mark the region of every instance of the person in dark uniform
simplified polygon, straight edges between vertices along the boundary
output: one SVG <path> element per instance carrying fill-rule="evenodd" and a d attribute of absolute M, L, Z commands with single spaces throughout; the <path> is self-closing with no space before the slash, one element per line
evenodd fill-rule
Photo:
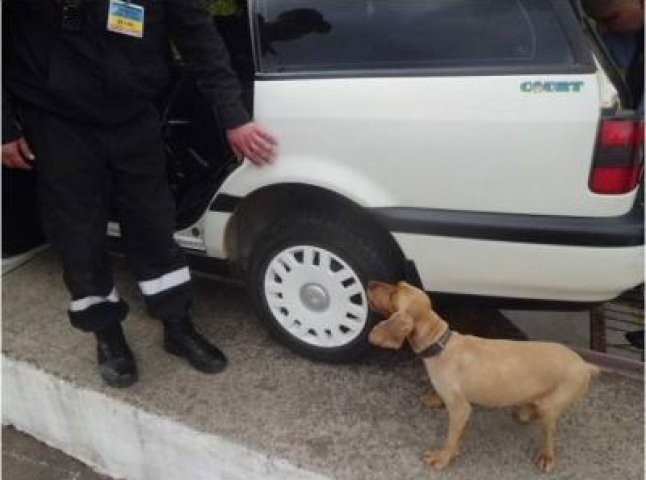
<path fill-rule="evenodd" d="M 197 78 L 198 87 L 211 104 L 235 154 L 259 165 L 270 161 L 274 155 L 274 138 L 251 120 L 241 102 L 238 81 L 229 64 L 227 51 L 201 0 L 7 0 L 3 2 L 3 167 L 19 169 L 36 168 L 41 216 L 48 239 L 62 259 L 64 280 L 71 294 L 69 317 L 73 327 L 96 334 L 99 372 L 108 386 L 127 387 L 137 380 L 137 367 L 120 325 L 129 310 L 114 286 L 105 247 L 107 221 L 111 205 L 116 206 L 124 244 L 150 314 L 164 322 L 164 350 L 188 360 L 195 369 L 213 374 L 226 367 L 226 356 L 195 330 L 191 320 L 190 275 L 182 252 L 174 240 L 175 208 L 166 177 L 164 148 L 154 101 L 167 86 L 172 43 Z"/>
<path fill-rule="evenodd" d="M 624 75 L 626 83 L 631 93 L 633 105 L 628 106 L 643 113 L 644 79 L 644 0 L 584 0 L 583 5 L 586 13 L 594 19 L 600 32 L 601 37 L 609 53 Z"/>

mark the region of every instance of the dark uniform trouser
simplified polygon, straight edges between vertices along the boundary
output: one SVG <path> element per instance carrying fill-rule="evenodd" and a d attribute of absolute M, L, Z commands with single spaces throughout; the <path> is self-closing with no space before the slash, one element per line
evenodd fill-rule
<path fill-rule="evenodd" d="M 172 237 L 175 227 L 175 205 L 167 183 L 164 149 L 157 112 L 152 107 L 137 118 L 117 127 L 96 127 L 68 121 L 28 107 L 24 113 L 25 136 L 36 156 L 40 205 L 44 229 L 51 243 L 62 259 L 65 282 L 72 296 L 69 316 L 73 326 L 86 331 L 98 331 L 116 324 L 125 318 L 128 308 L 115 289 L 106 252 L 106 230 L 111 204 L 115 205 L 128 257 L 151 315 L 164 321 L 180 320 L 188 315 L 190 304 L 190 275 L 183 254 Z"/>

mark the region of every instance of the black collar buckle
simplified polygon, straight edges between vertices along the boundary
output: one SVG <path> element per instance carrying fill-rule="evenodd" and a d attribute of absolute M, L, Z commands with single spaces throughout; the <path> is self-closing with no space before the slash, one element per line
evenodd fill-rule
<path fill-rule="evenodd" d="M 453 333 L 450 328 L 447 328 L 445 332 L 438 338 L 438 340 L 422 351 L 418 353 L 419 356 L 425 358 L 430 358 L 439 355 L 446 347 Z"/>

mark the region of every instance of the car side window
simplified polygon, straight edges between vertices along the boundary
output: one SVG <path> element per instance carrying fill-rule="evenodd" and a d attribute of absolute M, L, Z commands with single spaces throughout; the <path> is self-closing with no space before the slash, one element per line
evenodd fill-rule
<path fill-rule="evenodd" d="M 260 72 L 279 73 L 381 70 L 564 64 L 573 63 L 573 54 L 564 30 L 549 0 L 257 0 L 255 5 L 257 46 Z"/>

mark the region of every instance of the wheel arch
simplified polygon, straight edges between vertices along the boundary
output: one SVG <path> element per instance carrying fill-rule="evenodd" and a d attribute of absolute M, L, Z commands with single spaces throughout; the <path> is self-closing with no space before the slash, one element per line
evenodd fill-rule
<path fill-rule="evenodd" d="M 382 240 L 386 250 L 383 254 L 392 256 L 401 266 L 404 273 L 406 266 L 406 258 L 395 238 L 372 214 L 369 209 L 363 207 L 347 197 L 318 186 L 296 183 L 283 183 L 262 187 L 247 195 L 238 202 L 226 224 L 224 235 L 224 248 L 230 261 L 240 269 L 245 270 L 255 243 L 258 238 L 276 219 L 304 212 L 311 211 L 335 218 L 350 218 L 357 228 L 364 229 L 367 235 L 373 235 Z"/>

